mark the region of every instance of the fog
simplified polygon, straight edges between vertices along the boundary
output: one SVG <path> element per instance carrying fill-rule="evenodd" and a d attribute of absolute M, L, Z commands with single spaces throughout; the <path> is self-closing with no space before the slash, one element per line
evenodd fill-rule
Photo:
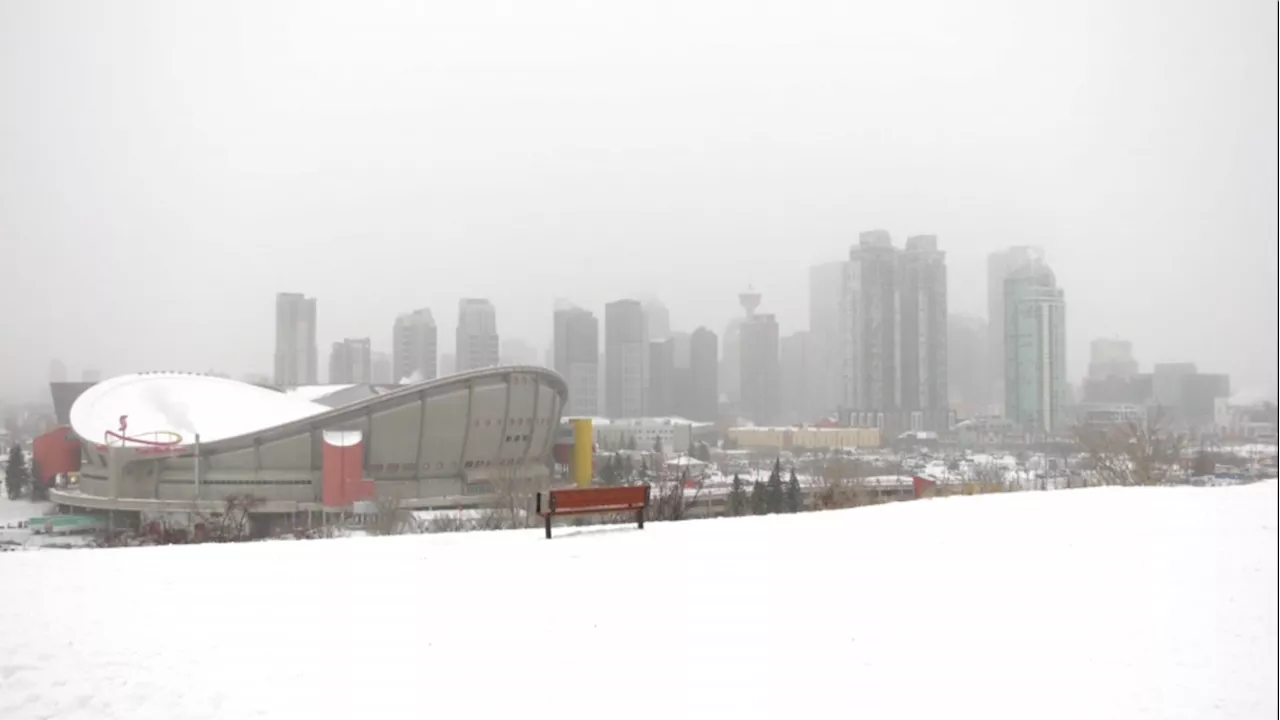
<path fill-rule="evenodd" d="M 0 191 L 2 393 L 38 393 L 52 359 L 109 374 L 158 368 L 271 374 L 276 291 L 317 296 L 320 356 L 334 339 L 369 336 L 386 350 L 396 313 L 429 306 L 439 322 L 441 353 L 451 351 L 459 297 L 488 297 L 497 307 L 499 333 L 547 347 L 557 300 L 603 313 L 603 303 L 626 296 L 662 298 L 675 329 L 722 328 L 750 283 L 787 333 L 807 326 L 808 265 L 845 256 L 861 230 L 936 234 L 948 258 L 951 312 L 986 315 L 986 253 L 1014 244 L 1040 244 L 1066 293 L 1071 380 L 1084 374 L 1090 338 L 1116 335 L 1132 340 L 1140 363 L 1193 360 L 1205 371 L 1230 373 L 1235 390 L 1267 392 L 1277 384 L 1277 5 L 1254 1 L 817 3 L 359 2 L 68 2 L 8 0 L 0 5 Z"/>

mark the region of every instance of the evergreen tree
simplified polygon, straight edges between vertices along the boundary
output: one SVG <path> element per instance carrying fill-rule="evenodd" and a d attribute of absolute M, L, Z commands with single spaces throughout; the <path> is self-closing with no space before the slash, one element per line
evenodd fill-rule
<path fill-rule="evenodd" d="M 757 515 L 762 515 L 767 514 L 768 509 L 765 485 L 757 480 L 753 484 L 749 500 L 752 514 Z"/>
<path fill-rule="evenodd" d="M 617 483 L 618 479 L 616 465 L 614 461 L 614 456 L 609 456 L 603 463 L 599 472 L 599 477 L 602 484 L 607 485 L 613 485 Z"/>
<path fill-rule="evenodd" d="M 784 494 L 783 485 L 781 477 L 781 470 L 780 459 L 776 459 L 775 464 L 771 472 L 767 482 L 767 493 L 766 497 L 767 509 L 768 513 L 778 513 L 783 511 L 784 507 Z"/>
<path fill-rule="evenodd" d="M 635 436 L 636 435 L 632 434 L 627 437 L 626 449 L 629 450 L 634 451 L 638 449 Z"/>
<path fill-rule="evenodd" d="M 744 484 L 739 475 L 735 473 L 732 479 L 732 486 L 728 506 L 729 515 L 734 517 L 744 515 L 747 509 L 747 496 Z"/>
<path fill-rule="evenodd" d="M 660 455 L 664 455 L 664 449 L 661 436 L 655 438 L 653 448 L 653 452 Z"/>
<path fill-rule="evenodd" d="M 704 441 L 697 444 L 695 458 L 703 462 L 711 462 L 711 454 L 709 446 Z"/>
<path fill-rule="evenodd" d="M 41 474 L 37 464 L 33 459 L 30 471 L 31 499 L 35 502 L 48 500 L 49 487 L 41 479 Z"/>
<path fill-rule="evenodd" d="M 803 507 L 803 498 L 801 488 L 794 466 L 790 470 L 789 481 L 786 490 L 786 511 L 790 513 L 799 513 Z"/>
<path fill-rule="evenodd" d="M 19 445 L 14 444 L 9 454 L 5 475 L 5 485 L 8 496 L 12 501 L 21 497 L 30 478 L 26 465 L 25 455 Z"/>

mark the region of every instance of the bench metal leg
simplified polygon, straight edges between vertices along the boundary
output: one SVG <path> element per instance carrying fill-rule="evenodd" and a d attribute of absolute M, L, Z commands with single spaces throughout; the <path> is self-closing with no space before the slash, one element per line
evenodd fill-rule
<path fill-rule="evenodd" d="M 637 511 L 637 515 L 638 529 L 644 530 L 645 514 L 645 509 L 640 509 L 642 510 Z"/>
<path fill-rule="evenodd" d="M 552 516 L 549 512 L 545 517 L 545 539 L 552 539 Z"/>

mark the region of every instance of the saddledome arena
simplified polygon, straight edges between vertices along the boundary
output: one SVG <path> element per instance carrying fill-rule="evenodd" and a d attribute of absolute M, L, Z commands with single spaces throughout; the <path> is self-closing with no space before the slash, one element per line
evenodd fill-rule
<path fill-rule="evenodd" d="M 553 447 L 567 395 L 566 383 L 556 372 L 540 367 L 517 366 L 490 368 L 404 386 L 336 408 L 273 389 L 213 376 L 167 372 L 126 375 L 96 384 L 77 398 L 70 411 L 70 429 L 83 450 L 77 484 L 50 492 L 53 502 L 79 509 L 136 512 L 216 512 L 231 497 L 253 496 L 255 513 L 268 514 L 339 510 L 382 497 L 397 497 L 406 508 L 476 506 L 494 497 L 496 483 L 522 483 L 529 489 L 546 485 L 551 477 Z"/>

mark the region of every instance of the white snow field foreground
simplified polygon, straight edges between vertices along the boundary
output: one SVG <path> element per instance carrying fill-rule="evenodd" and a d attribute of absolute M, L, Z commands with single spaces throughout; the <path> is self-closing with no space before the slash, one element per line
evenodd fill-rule
<path fill-rule="evenodd" d="M 1277 710 L 1277 485 L 1270 483 L 1228 488 L 1096 489 L 927 500 L 837 512 L 562 531 L 548 542 L 539 530 L 384 538 L 5 554 L 0 560 L 0 718 L 430 718 L 456 717 L 653 718 L 1275 718 Z"/>

